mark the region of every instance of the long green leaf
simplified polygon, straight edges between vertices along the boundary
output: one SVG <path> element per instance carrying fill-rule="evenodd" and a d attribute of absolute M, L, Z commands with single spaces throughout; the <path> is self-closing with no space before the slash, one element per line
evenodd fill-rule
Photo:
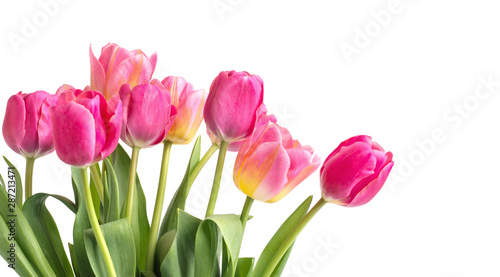
<path fill-rule="evenodd" d="M 16 243 L 16 251 L 21 250 L 33 267 L 43 276 L 56 276 L 45 256 L 30 225 L 19 207 L 14 203 L 9 201 L 9 197 L 6 191 L 0 189 L 0 205 L 8 208 L 0 208 L 0 215 L 9 228 L 8 236 L 15 237 Z"/>
<path fill-rule="evenodd" d="M 286 220 L 277 231 L 266 246 L 262 252 L 255 267 L 253 275 L 254 277 L 258 277 L 262 276 L 267 265 L 269 263 L 273 256 L 296 226 L 302 219 L 306 214 L 310 206 L 312 200 L 312 196 L 309 196 Z M 278 266 L 284 266 L 288 257 L 289 253 L 283 257 Z M 291 251 L 291 248 L 288 250 Z"/>
<path fill-rule="evenodd" d="M 253 272 L 253 266 L 255 262 L 255 258 L 239 258 L 238 261 L 237 269 L 236 270 L 235 277 L 251 277 Z"/>
<path fill-rule="evenodd" d="M 166 212 L 161 225 L 159 233 L 159 237 L 171 230 L 176 228 L 177 224 L 178 216 L 177 210 L 184 210 L 185 208 L 186 200 L 189 193 L 189 186 L 188 181 L 190 174 L 199 162 L 200 161 L 201 137 L 199 136 L 194 144 L 190 159 L 183 179 L 179 187 L 173 197 Z"/>
<path fill-rule="evenodd" d="M 81 276 L 79 272 L 77 263 L 75 255 L 74 245 L 70 243 L 68 243 L 69 252 L 70 252 L 71 261 L 75 275 L 76 277 L 80 277 Z"/>
<path fill-rule="evenodd" d="M 136 191 L 134 194 L 134 202 L 131 225 L 134 238 L 137 262 L 137 265 L 140 271 L 144 271 L 146 265 L 147 247 L 149 236 L 150 227 L 147 215 L 146 204 L 146 199 L 141 184 L 137 175 L 136 182 Z M 115 172 L 119 186 L 120 204 L 121 210 L 123 211 L 125 201 L 128 188 L 128 180 L 130 164 L 130 158 L 120 144 L 119 144 L 111 156 L 112 166 Z"/>
<path fill-rule="evenodd" d="M 219 260 L 222 260 L 222 267 L 220 271 L 221 276 L 226 277 L 232 277 L 235 273 L 238 261 L 238 257 L 242 239 L 242 226 L 239 216 L 232 214 L 226 215 L 212 215 L 206 218 L 200 225 L 196 234 L 195 257 L 195 276 L 200 277 L 215 276 L 219 276 Z M 221 249 L 223 253 L 222 258 L 220 256 Z"/>
<path fill-rule="evenodd" d="M 116 271 L 117 276 L 135 276 L 136 270 L 136 264 L 135 249 L 132 231 L 127 219 L 119 220 L 104 224 L 100 226 Z M 86 250 L 92 267 L 95 273 L 99 277 L 108 277 L 103 258 L 96 240 L 92 229 L 89 229 L 84 232 Z"/>
<path fill-rule="evenodd" d="M 92 277 L 96 275 L 93 272 L 85 249 L 84 236 L 84 231 L 92 227 L 91 226 L 88 218 L 88 214 L 82 197 L 82 183 L 83 181 L 80 169 L 72 167 L 71 169 L 72 173 L 72 180 L 73 188 L 75 195 L 75 199 L 78 206 L 78 210 L 76 214 L 73 229 L 73 235 L 74 253 L 75 259 L 77 263 L 76 266 L 78 269 L 80 275 L 86 277 Z"/>
<path fill-rule="evenodd" d="M 115 172 L 108 158 L 104 160 L 106 166 L 105 177 L 105 198 L 109 199 L 107 204 L 106 211 L 105 222 L 111 222 L 120 219 L 120 194 L 118 180 Z"/>
<path fill-rule="evenodd" d="M 47 259 L 57 276 L 74 276 L 70 262 L 65 252 L 57 226 L 52 216 L 48 210 L 45 204 L 46 199 L 51 196 L 59 200 L 75 213 L 76 211 L 76 207 L 70 200 L 62 196 L 39 193 L 30 197 L 24 204 L 22 211 L 33 230 L 37 230 L 34 233 Z"/>
<path fill-rule="evenodd" d="M 15 189 L 16 199 L 16 204 L 20 209 L 22 208 L 23 190 L 22 181 L 21 176 L 18 171 L 12 163 L 4 156 L 3 158 L 9 167 L 15 175 L 14 179 L 16 183 Z M 7 176 L 7 179 L 9 179 L 7 183 L 9 183 L 10 177 L 11 176 Z M 7 184 L 7 188 L 9 191 L 9 187 Z"/>
<path fill-rule="evenodd" d="M 194 277 L 194 269 L 193 265 L 195 261 L 195 241 L 197 230 L 201 222 L 201 220 L 186 213 L 184 211 L 178 210 L 178 219 L 177 228 L 168 232 L 159 239 L 157 247 L 156 260 L 156 265 L 160 265 L 160 269 L 156 271 L 159 276 L 166 277 Z"/>

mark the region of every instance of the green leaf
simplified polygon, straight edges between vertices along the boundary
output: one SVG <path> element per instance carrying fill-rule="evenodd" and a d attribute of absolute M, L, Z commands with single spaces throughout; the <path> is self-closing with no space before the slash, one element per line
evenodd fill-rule
<path fill-rule="evenodd" d="M 108 199 L 106 207 L 106 211 L 105 222 L 111 222 L 120 219 L 120 194 L 118 180 L 115 172 L 108 158 L 104 160 L 106 170 L 104 175 L 106 175 L 104 180 L 105 182 L 105 199 Z"/>
<path fill-rule="evenodd" d="M 0 189 L 0 205 L 7 208 L 0 208 L 0 215 L 5 223 L 9 232 L 5 233 L 2 232 L 2 237 L 14 237 L 16 242 L 16 252 L 24 254 L 26 258 L 37 272 L 44 276 L 56 276 L 45 256 L 30 225 L 16 202 L 9 201 L 9 197 L 6 191 Z M 2 248 L 8 246 L 2 244 Z"/>
<path fill-rule="evenodd" d="M 95 213 L 99 221 L 101 222 L 102 214 L 101 203 L 99 193 L 97 189 L 95 181 L 91 173 L 90 176 L 90 188 L 92 199 L 93 204 L 95 211 Z M 96 165 L 98 169 L 98 173 L 100 170 L 99 171 L 99 166 L 97 163 Z"/>
<path fill-rule="evenodd" d="M 293 248 L 294 242 L 287 250 L 279 262 L 276 266 L 270 277 L 280 277 L 285 267 L 289 257 Z"/>
<path fill-rule="evenodd" d="M 282 244 L 306 214 L 310 206 L 312 200 L 312 196 L 309 196 L 287 219 L 281 226 L 275 234 L 271 239 L 262 252 L 255 267 L 254 271 L 253 276 L 258 277 L 262 276 L 267 265 L 271 260 L 274 254 L 275 254 Z M 278 266 L 282 265 L 284 267 L 288 258 L 289 253 L 286 254 L 288 255 L 284 255 Z M 289 252 L 291 251 L 291 246 L 288 251 Z"/>
<path fill-rule="evenodd" d="M 59 200 L 74 212 L 76 212 L 76 208 L 72 201 L 62 196 L 39 193 L 30 197 L 24 204 L 22 211 L 33 230 L 36 230 L 35 234 L 36 238 L 40 245 L 44 254 L 57 276 L 74 276 L 71 265 L 67 256 L 66 255 L 56 223 L 46 207 L 45 202 L 48 197 L 51 196 Z"/>
<path fill-rule="evenodd" d="M 145 271 L 147 251 L 150 227 L 147 215 L 146 204 L 146 199 L 138 177 L 136 179 L 136 191 L 134 194 L 134 201 L 131 226 L 134 238 L 137 262 L 137 265 L 140 271 Z M 128 180 L 130 165 L 130 158 L 119 143 L 117 147 L 111 156 L 112 166 L 115 172 L 119 187 L 119 198 L 121 210 L 123 210 L 128 188 Z"/>
<path fill-rule="evenodd" d="M 82 189 L 82 183 L 83 181 L 80 169 L 71 166 L 72 176 L 72 182 L 73 188 L 75 195 L 75 199 L 78 206 L 78 210 L 76 214 L 73 228 L 73 232 L 74 254 L 76 262 L 76 266 L 78 269 L 80 275 L 86 277 L 91 277 L 95 276 L 90 265 L 90 264 L 85 247 L 84 236 L 84 231 L 92 227 L 91 226 L 88 218 L 88 214 L 83 200 Z"/>
<path fill-rule="evenodd" d="M 195 241 L 197 230 L 201 222 L 201 220 L 186 213 L 184 211 L 178 210 L 178 219 L 177 228 L 169 231 L 160 238 L 157 245 L 157 252 L 155 257 L 156 261 L 155 264 L 160 266 L 160 270 L 156 270 L 159 276 L 166 277 L 175 277 L 179 276 L 186 277 L 190 277 L 194 276 L 195 250 Z"/>
<path fill-rule="evenodd" d="M 0 237 L 0 247 L 1 255 L 8 264 L 13 264 L 15 271 L 19 276 L 34 277 L 38 277 L 40 276 L 27 258 L 22 250 L 18 245 L 18 242 L 7 234 L 10 234 L 10 229 L 7 225 L 5 220 L 0 220 L 0 234 L 2 234 Z M 14 256 L 10 257 L 12 253 Z M 6 271 L 7 269 L 1 270 Z"/>
<path fill-rule="evenodd" d="M 184 210 L 185 208 L 186 200 L 189 193 L 190 187 L 188 181 L 190 174 L 199 162 L 200 160 L 201 141 L 201 137 L 198 136 L 193 148 L 189 162 L 183 179 L 172 200 L 171 201 L 163 219 L 162 222 L 159 233 L 159 237 L 171 230 L 176 228 L 177 224 L 178 216 L 177 210 Z"/>
<path fill-rule="evenodd" d="M 252 276 L 254 261 L 255 263 L 255 258 L 239 258 L 236 270 L 235 277 L 250 277 Z"/>
<path fill-rule="evenodd" d="M 136 268 L 135 248 L 134 244 L 132 231 L 127 219 L 123 219 L 100 225 L 100 226 L 116 271 L 117 276 L 135 276 Z M 89 229 L 84 232 L 86 250 L 93 270 L 98 277 L 102 276 L 104 277 L 108 276 L 104 262 L 92 229 Z"/>
<path fill-rule="evenodd" d="M 23 189 L 21 176 L 18 171 L 10 161 L 4 156 L 3 158 L 9 167 L 15 175 L 15 177 L 14 179 L 16 183 L 15 191 L 16 195 L 16 204 L 21 210 L 22 208 Z M 8 179 L 11 177 L 7 176 Z"/>
<path fill-rule="evenodd" d="M 76 277 L 80 277 L 79 271 L 77 265 L 76 258 L 75 254 L 74 245 L 70 243 L 68 243 L 69 252 L 70 252 L 71 261 L 75 275 Z"/>
<path fill-rule="evenodd" d="M 195 276 L 200 277 L 219 276 L 219 262 L 222 258 L 222 267 L 220 273 L 223 277 L 229 276 L 230 277 L 234 276 L 238 261 L 238 257 L 241 244 L 243 231 L 239 216 L 232 214 L 226 215 L 212 215 L 206 218 L 200 225 L 196 234 L 195 251 Z M 221 249 L 223 253 L 221 259 L 220 255 Z"/>

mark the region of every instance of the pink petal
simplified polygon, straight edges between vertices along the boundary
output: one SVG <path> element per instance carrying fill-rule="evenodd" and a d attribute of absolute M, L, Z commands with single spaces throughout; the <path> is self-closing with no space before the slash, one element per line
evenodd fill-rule
<path fill-rule="evenodd" d="M 25 119 L 26 117 L 25 104 L 20 92 L 12 96 L 8 100 L 3 124 L 2 129 L 3 136 L 6 143 L 13 151 L 24 156 L 20 149 L 21 142 L 25 134 Z"/>
<path fill-rule="evenodd" d="M 146 84 L 150 82 L 153 73 L 153 69 L 150 62 L 144 54 L 140 54 L 128 58 L 119 63 L 114 65 L 113 73 L 108 72 L 108 79 L 106 91 L 106 99 L 108 99 L 119 91 L 120 87 L 124 84 L 129 84 L 133 88 L 138 85 L 142 84 Z"/>
<path fill-rule="evenodd" d="M 100 91 L 101 93 L 105 93 L 106 83 L 105 84 L 106 81 L 105 70 L 102 65 L 96 58 L 93 53 L 91 46 L 90 45 L 89 50 L 90 62 L 91 70 L 90 89 Z M 58 91 L 63 88 L 62 87 L 58 89 Z"/>
<path fill-rule="evenodd" d="M 361 190 L 355 194 L 351 201 L 345 203 L 350 203 L 346 206 L 350 207 L 354 207 L 366 204 L 368 202 L 373 199 L 375 195 L 379 192 L 386 180 L 394 164 L 395 163 L 391 161 L 383 168 L 375 179 L 368 184 Z"/>
<path fill-rule="evenodd" d="M 49 112 L 49 108 L 55 104 L 57 100 L 57 95 L 49 95 L 44 102 L 41 108 L 41 114 L 38 123 L 38 143 L 39 143 L 37 155 L 35 156 L 40 157 L 46 155 L 50 153 L 54 150 L 54 146 L 52 134 L 52 127 Z"/>

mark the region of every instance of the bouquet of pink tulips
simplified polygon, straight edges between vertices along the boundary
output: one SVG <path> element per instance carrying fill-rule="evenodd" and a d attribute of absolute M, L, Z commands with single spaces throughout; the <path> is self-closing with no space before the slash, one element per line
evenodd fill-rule
<path fill-rule="evenodd" d="M 263 79 L 245 72 L 223 71 L 213 81 L 207 94 L 205 90 L 196 90 L 184 78 L 169 76 L 162 80 L 152 79 L 157 59 L 156 52 L 149 57 L 139 50 L 129 51 L 114 44 L 104 46 L 98 60 L 90 50 L 91 84 L 82 90 L 64 84 L 52 95 L 42 90 L 27 94 L 19 92 L 8 99 L 2 130 L 4 139 L 11 149 L 26 158 L 25 180 L 6 157 L 9 172 L 1 178 L 0 199 L 0 251 L 7 264 L 21 276 L 147 276 L 195 276 L 200 277 L 223 276 L 269 277 L 281 275 L 296 239 L 305 226 L 327 202 L 349 207 L 361 206 L 371 200 L 382 187 L 393 165 L 392 155 L 366 135 L 353 137 L 341 143 L 324 161 L 320 171 L 321 197 L 311 209 L 312 196 L 307 197 L 285 221 L 269 240 L 259 257 L 239 257 L 244 230 L 254 201 L 277 202 L 319 168 L 321 161 L 311 147 L 300 143 L 267 111 L 263 101 Z M 71 167 L 74 199 L 43 193 L 31 193 L 38 180 L 33 178 L 34 161 L 55 150 L 59 159 Z M 204 118 L 212 145 L 205 154 L 200 153 L 201 137 L 196 137 L 184 177 L 164 214 L 163 208 L 171 146 L 175 144 L 188 144 L 193 140 Z M 136 172 L 140 150 L 163 143 L 163 154 L 153 217 L 150 224 L 146 211 L 146 199 Z M 227 151 L 237 152 L 233 173 L 234 184 L 247 196 L 241 212 L 233 214 L 214 214 L 225 158 Z M 217 151 L 217 166 L 205 218 L 197 218 L 185 211 L 186 199 L 200 171 Z M 67 254 L 56 224 L 44 202 L 49 196 L 59 200 L 76 215 L 73 225 L 73 240 Z M 131 148 L 131 157 L 125 150 Z"/>

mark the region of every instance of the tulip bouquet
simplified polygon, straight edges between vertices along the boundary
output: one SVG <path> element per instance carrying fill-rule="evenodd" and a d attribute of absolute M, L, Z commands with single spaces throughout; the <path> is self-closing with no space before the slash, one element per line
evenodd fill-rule
<path fill-rule="evenodd" d="M 8 265 L 21 276 L 147 276 L 229 276 L 280 276 L 299 234 L 316 213 L 328 202 L 348 207 L 360 206 L 371 200 L 382 187 L 393 165 L 392 154 L 364 135 L 353 137 L 341 143 L 324 161 L 320 171 L 321 197 L 311 209 L 312 196 L 307 197 L 281 225 L 257 259 L 239 255 L 244 231 L 254 200 L 271 203 L 278 201 L 319 168 L 321 161 L 310 146 L 302 145 L 267 111 L 263 101 L 263 79 L 245 72 L 223 71 L 214 79 L 209 91 L 197 90 L 182 77 L 167 77 L 161 81 L 152 78 L 157 58 L 156 53 L 149 57 L 139 50 L 129 51 L 114 44 L 104 46 L 98 60 L 90 50 L 91 77 L 89 85 L 82 90 L 64 84 L 52 95 L 43 91 L 26 94 L 19 92 L 8 99 L 2 130 L 4 139 L 11 149 L 26 159 L 24 186 L 18 171 L 7 158 L 8 174 L 1 178 L 0 201 L 0 251 Z M 71 167 L 74 199 L 43 193 L 33 194 L 33 169 L 35 160 L 55 150 L 59 159 Z M 197 136 L 183 179 L 164 214 L 163 209 L 171 145 L 191 143 L 204 119 L 212 146 L 201 155 L 201 138 Z M 153 216 L 150 225 L 146 212 L 146 199 L 136 170 L 141 149 L 163 144 L 163 153 Z M 241 212 L 236 214 L 214 214 L 227 150 L 237 153 L 233 174 L 234 183 L 247 197 Z M 217 166 L 205 217 L 200 219 L 185 211 L 186 200 L 193 184 L 206 163 L 218 151 Z M 69 256 L 65 250 L 56 224 L 44 201 L 50 197 L 60 200 L 76 216 L 73 225 L 73 242 L 69 244 Z M 131 157 L 124 148 L 131 148 Z"/>

